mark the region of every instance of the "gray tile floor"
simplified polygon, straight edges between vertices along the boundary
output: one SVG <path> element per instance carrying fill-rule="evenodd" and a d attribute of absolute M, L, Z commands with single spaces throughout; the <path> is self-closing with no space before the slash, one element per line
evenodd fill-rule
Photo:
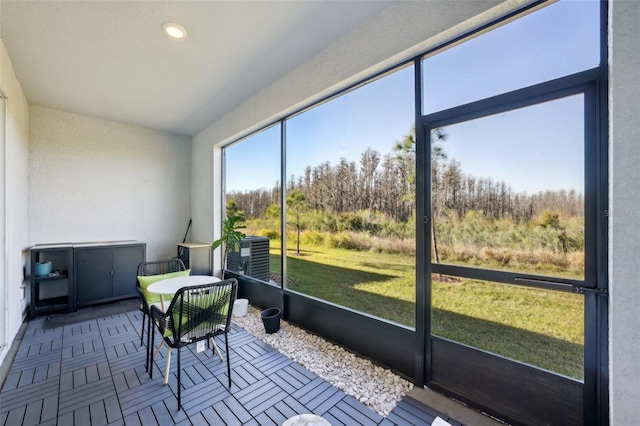
<path fill-rule="evenodd" d="M 195 345 L 182 349 L 182 410 L 178 411 L 175 394 L 177 387 L 175 355 L 171 363 L 169 385 L 164 385 L 162 373 L 166 361 L 164 348 L 154 362 L 154 375 L 152 380 L 144 369 L 145 349 L 139 345 L 141 314 L 135 310 L 53 327 L 43 316 L 29 322 L 24 336 L 0 393 L 0 425 L 208 425 L 280 425 L 289 417 L 303 413 L 313 413 L 322 416 L 334 425 L 430 425 L 436 416 L 447 417 L 409 397 L 400 402 L 392 413 L 385 418 L 234 325 L 229 340 L 233 384 L 230 390 L 227 386 L 226 365 L 208 349 L 200 353 L 195 353 Z M 224 350 L 224 343 L 219 341 L 220 350 Z M 460 425 L 452 419 L 446 419 L 453 424 Z"/>

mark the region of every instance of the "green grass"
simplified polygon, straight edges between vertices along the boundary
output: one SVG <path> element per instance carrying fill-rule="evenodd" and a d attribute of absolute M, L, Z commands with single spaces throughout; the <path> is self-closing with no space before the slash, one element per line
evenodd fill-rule
<path fill-rule="evenodd" d="M 578 379 L 582 379 L 583 351 L 583 299 L 578 295 L 512 286 L 474 280 L 462 279 L 458 281 L 433 282 L 432 297 L 433 310 L 432 321 L 433 334 L 453 340 Z M 296 255 L 294 251 L 288 250 L 287 264 L 290 289 L 389 320 L 411 326 L 415 325 L 415 260 L 413 256 L 312 246 L 301 246 L 301 256 Z M 275 241 L 271 240 L 271 272 L 279 271 L 280 249 Z"/>
<path fill-rule="evenodd" d="M 463 278 L 460 282 L 447 283 L 434 281 L 432 290 L 433 318 L 432 332 L 437 335 L 578 379 L 583 379 L 583 298 L 579 295 L 478 281 Z"/>

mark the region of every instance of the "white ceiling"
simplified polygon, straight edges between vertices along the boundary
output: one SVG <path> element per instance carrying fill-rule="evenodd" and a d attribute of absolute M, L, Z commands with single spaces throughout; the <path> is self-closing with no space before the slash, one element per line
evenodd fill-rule
<path fill-rule="evenodd" d="M 194 135 L 254 95 L 390 5 L 388 1 L 115 1 L 18 1 L 0 0 L 0 33 L 26 97 L 30 104 L 186 135 Z M 161 25 L 167 21 L 179 23 L 188 30 L 188 38 L 173 41 L 162 32 Z"/>

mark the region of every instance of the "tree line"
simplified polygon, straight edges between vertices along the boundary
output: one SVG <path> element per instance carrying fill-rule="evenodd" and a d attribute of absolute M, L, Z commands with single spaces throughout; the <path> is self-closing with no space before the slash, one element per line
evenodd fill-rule
<path fill-rule="evenodd" d="M 327 161 L 313 167 L 307 165 L 302 176 L 291 176 L 287 183 L 287 193 L 301 193 L 309 209 L 333 213 L 357 213 L 363 211 L 372 211 L 404 224 L 413 217 L 415 209 L 415 144 L 413 133 L 409 133 L 403 141 L 397 142 L 393 153 L 383 155 L 370 148 L 363 152 L 358 163 L 342 158 L 335 166 Z M 432 215 L 435 220 L 445 215 L 455 214 L 462 218 L 470 211 L 478 211 L 493 219 L 511 219 L 515 221 L 528 221 L 544 211 L 553 211 L 565 217 L 581 217 L 583 213 L 583 196 L 575 190 L 549 190 L 531 194 L 514 192 L 508 183 L 494 180 L 490 177 L 476 177 L 463 172 L 461 164 L 454 158 L 448 159 L 437 142 L 443 142 L 447 136 L 437 131 L 432 137 Z M 282 194 L 281 187 L 277 181 L 271 189 L 262 188 L 243 192 L 231 191 L 226 195 L 244 215 L 246 219 L 263 218 L 271 205 L 280 206 Z"/>
<path fill-rule="evenodd" d="M 433 214 L 436 218 L 447 212 L 455 212 L 458 217 L 463 217 L 470 211 L 480 211 L 487 217 L 494 219 L 511 219 L 518 222 L 531 220 L 544 211 L 553 211 L 564 217 L 582 217 L 584 213 L 584 202 L 582 194 L 573 189 L 569 190 L 547 190 L 532 194 L 514 192 L 510 186 L 504 181 L 495 181 L 491 178 L 471 176 L 463 173 L 460 164 L 454 158 L 445 164 L 437 166 L 432 174 L 432 200 Z"/>

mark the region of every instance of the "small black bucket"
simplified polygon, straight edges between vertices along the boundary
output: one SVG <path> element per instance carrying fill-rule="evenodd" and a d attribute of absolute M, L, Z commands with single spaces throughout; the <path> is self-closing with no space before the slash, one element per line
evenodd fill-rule
<path fill-rule="evenodd" d="M 276 308 L 268 308 L 268 309 L 261 311 L 261 316 L 265 329 L 266 333 L 276 333 L 280 328 L 280 323 L 281 313 L 280 309 Z"/>

